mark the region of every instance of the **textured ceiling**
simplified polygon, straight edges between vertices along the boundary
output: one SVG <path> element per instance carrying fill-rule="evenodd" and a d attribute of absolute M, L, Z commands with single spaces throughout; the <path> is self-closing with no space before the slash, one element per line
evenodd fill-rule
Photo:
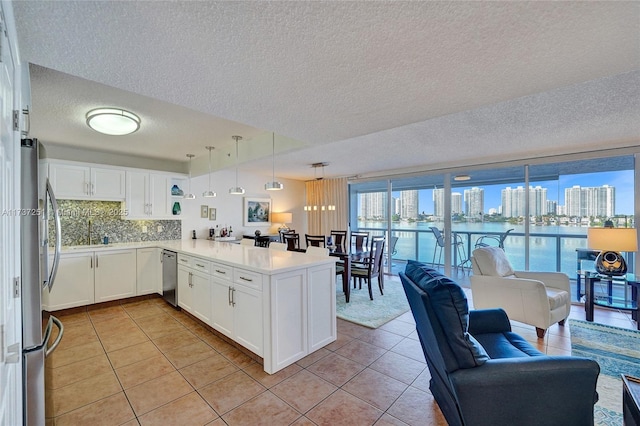
<path fill-rule="evenodd" d="M 278 157 L 276 176 L 303 179 L 315 177 L 309 163 L 328 161 L 324 176 L 351 176 L 396 169 L 426 168 L 593 149 L 597 147 L 638 145 L 640 137 L 640 2 L 259 2 L 23 1 L 14 3 L 22 59 L 40 66 L 34 69 L 32 130 L 35 136 L 46 142 L 180 159 L 189 151 L 206 157 L 205 145 L 224 146 L 235 133 L 258 139 L 272 131 L 291 142 Z M 100 139 L 83 125 L 86 109 L 107 104 L 131 109 L 143 115 L 143 129 L 121 141 Z M 247 161 L 244 166 L 270 173 L 270 161 Z"/>

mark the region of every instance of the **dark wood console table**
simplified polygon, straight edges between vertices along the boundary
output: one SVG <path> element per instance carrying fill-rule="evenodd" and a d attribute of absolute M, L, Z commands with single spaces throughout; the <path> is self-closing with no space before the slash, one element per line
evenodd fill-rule
<path fill-rule="evenodd" d="M 640 379 L 634 377 L 622 375 L 623 389 L 623 424 L 626 426 L 635 426 L 640 425 Z"/>

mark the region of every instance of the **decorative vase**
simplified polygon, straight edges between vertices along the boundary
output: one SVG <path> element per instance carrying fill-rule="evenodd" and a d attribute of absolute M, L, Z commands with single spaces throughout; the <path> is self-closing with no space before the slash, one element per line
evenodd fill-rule
<path fill-rule="evenodd" d="M 173 215 L 180 215 L 181 213 L 181 207 L 179 202 L 174 202 L 172 210 Z"/>

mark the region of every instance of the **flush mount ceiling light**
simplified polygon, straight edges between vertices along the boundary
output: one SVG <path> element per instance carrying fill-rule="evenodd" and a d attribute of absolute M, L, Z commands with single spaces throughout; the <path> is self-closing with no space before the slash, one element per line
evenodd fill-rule
<path fill-rule="evenodd" d="M 283 190 L 284 186 L 281 182 L 275 181 L 275 135 L 272 131 L 272 181 L 265 184 L 265 189 L 271 191 Z"/>
<path fill-rule="evenodd" d="M 215 192 L 211 190 L 211 153 L 214 148 L 215 150 L 215 147 L 211 146 L 206 146 L 208 147 L 204 147 L 209 151 L 209 183 L 208 190 L 204 192 L 203 193 L 203 197 L 207 198 L 211 198 L 216 197 L 216 193 Z"/>
<path fill-rule="evenodd" d="M 193 154 L 188 154 L 186 155 L 189 159 L 189 188 L 188 193 L 184 195 L 185 200 L 186 199 L 196 199 L 196 195 L 192 193 L 191 188 L 191 166 L 192 158 L 196 156 Z"/>
<path fill-rule="evenodd" d="M 235 187 L 230 188 L 229 190 L 229 194 L 236 195 L 241 195 L 245 193 L 245 192 L 244 188 L 238 186 L 238 141 L 242 139 L 242 137 L 240 136 L 232 136 L 236 143 L 236 176 Z"/>
<path fill-rule="evenodd" d="M 98 132 L 109 135 L 114 135 L 118 136 L 130 134 L 136 132 L 140 127 L 141 120 L 137 115 L 123 109 L 109 108 L 99 108 L 89 111 L 86 115 L 86 122 L 89 127 Z"/>
<path fill-rule="evenodd" d="M 467 181 L 471 179 L 472 178 L 468 175 L 457 175 L 454 177 L 454 181 Z"/>

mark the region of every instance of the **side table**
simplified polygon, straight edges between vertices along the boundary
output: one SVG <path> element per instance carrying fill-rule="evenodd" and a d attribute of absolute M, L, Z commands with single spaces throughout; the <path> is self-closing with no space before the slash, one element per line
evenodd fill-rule
<path fill-rule="evenodd" d="M 640 330 L 640 322 L 638 322 L 638 311 L 640 304 L 639 294 L 638 290 L 640 286 L 640 279 L 636 278 L 634 274 L 628 274 L 624 276 L 612 277 L 601 275 L 594 272 L 584 272 L 586 301 L 585 302 L 585 320 L 592 322 L 594 314 L 594 305 L 621 310 L 632 311 L 632 319 L 636 321 L 638 330 Z M 631 286 L 631 299 L 613 297 L 611 289 L 614 282 L 624 283 Z M 607 280 L 608 291 L 608 295 L 603 297 L 596 297 L 594 290 L 594 283 Z"/>
<path fill-rule="evenodd" d="M 635 426 L 640 425 L 640 379 L 630 376 L 622 375 L 623 389 L 623 424 L 626 426 Z"/>

